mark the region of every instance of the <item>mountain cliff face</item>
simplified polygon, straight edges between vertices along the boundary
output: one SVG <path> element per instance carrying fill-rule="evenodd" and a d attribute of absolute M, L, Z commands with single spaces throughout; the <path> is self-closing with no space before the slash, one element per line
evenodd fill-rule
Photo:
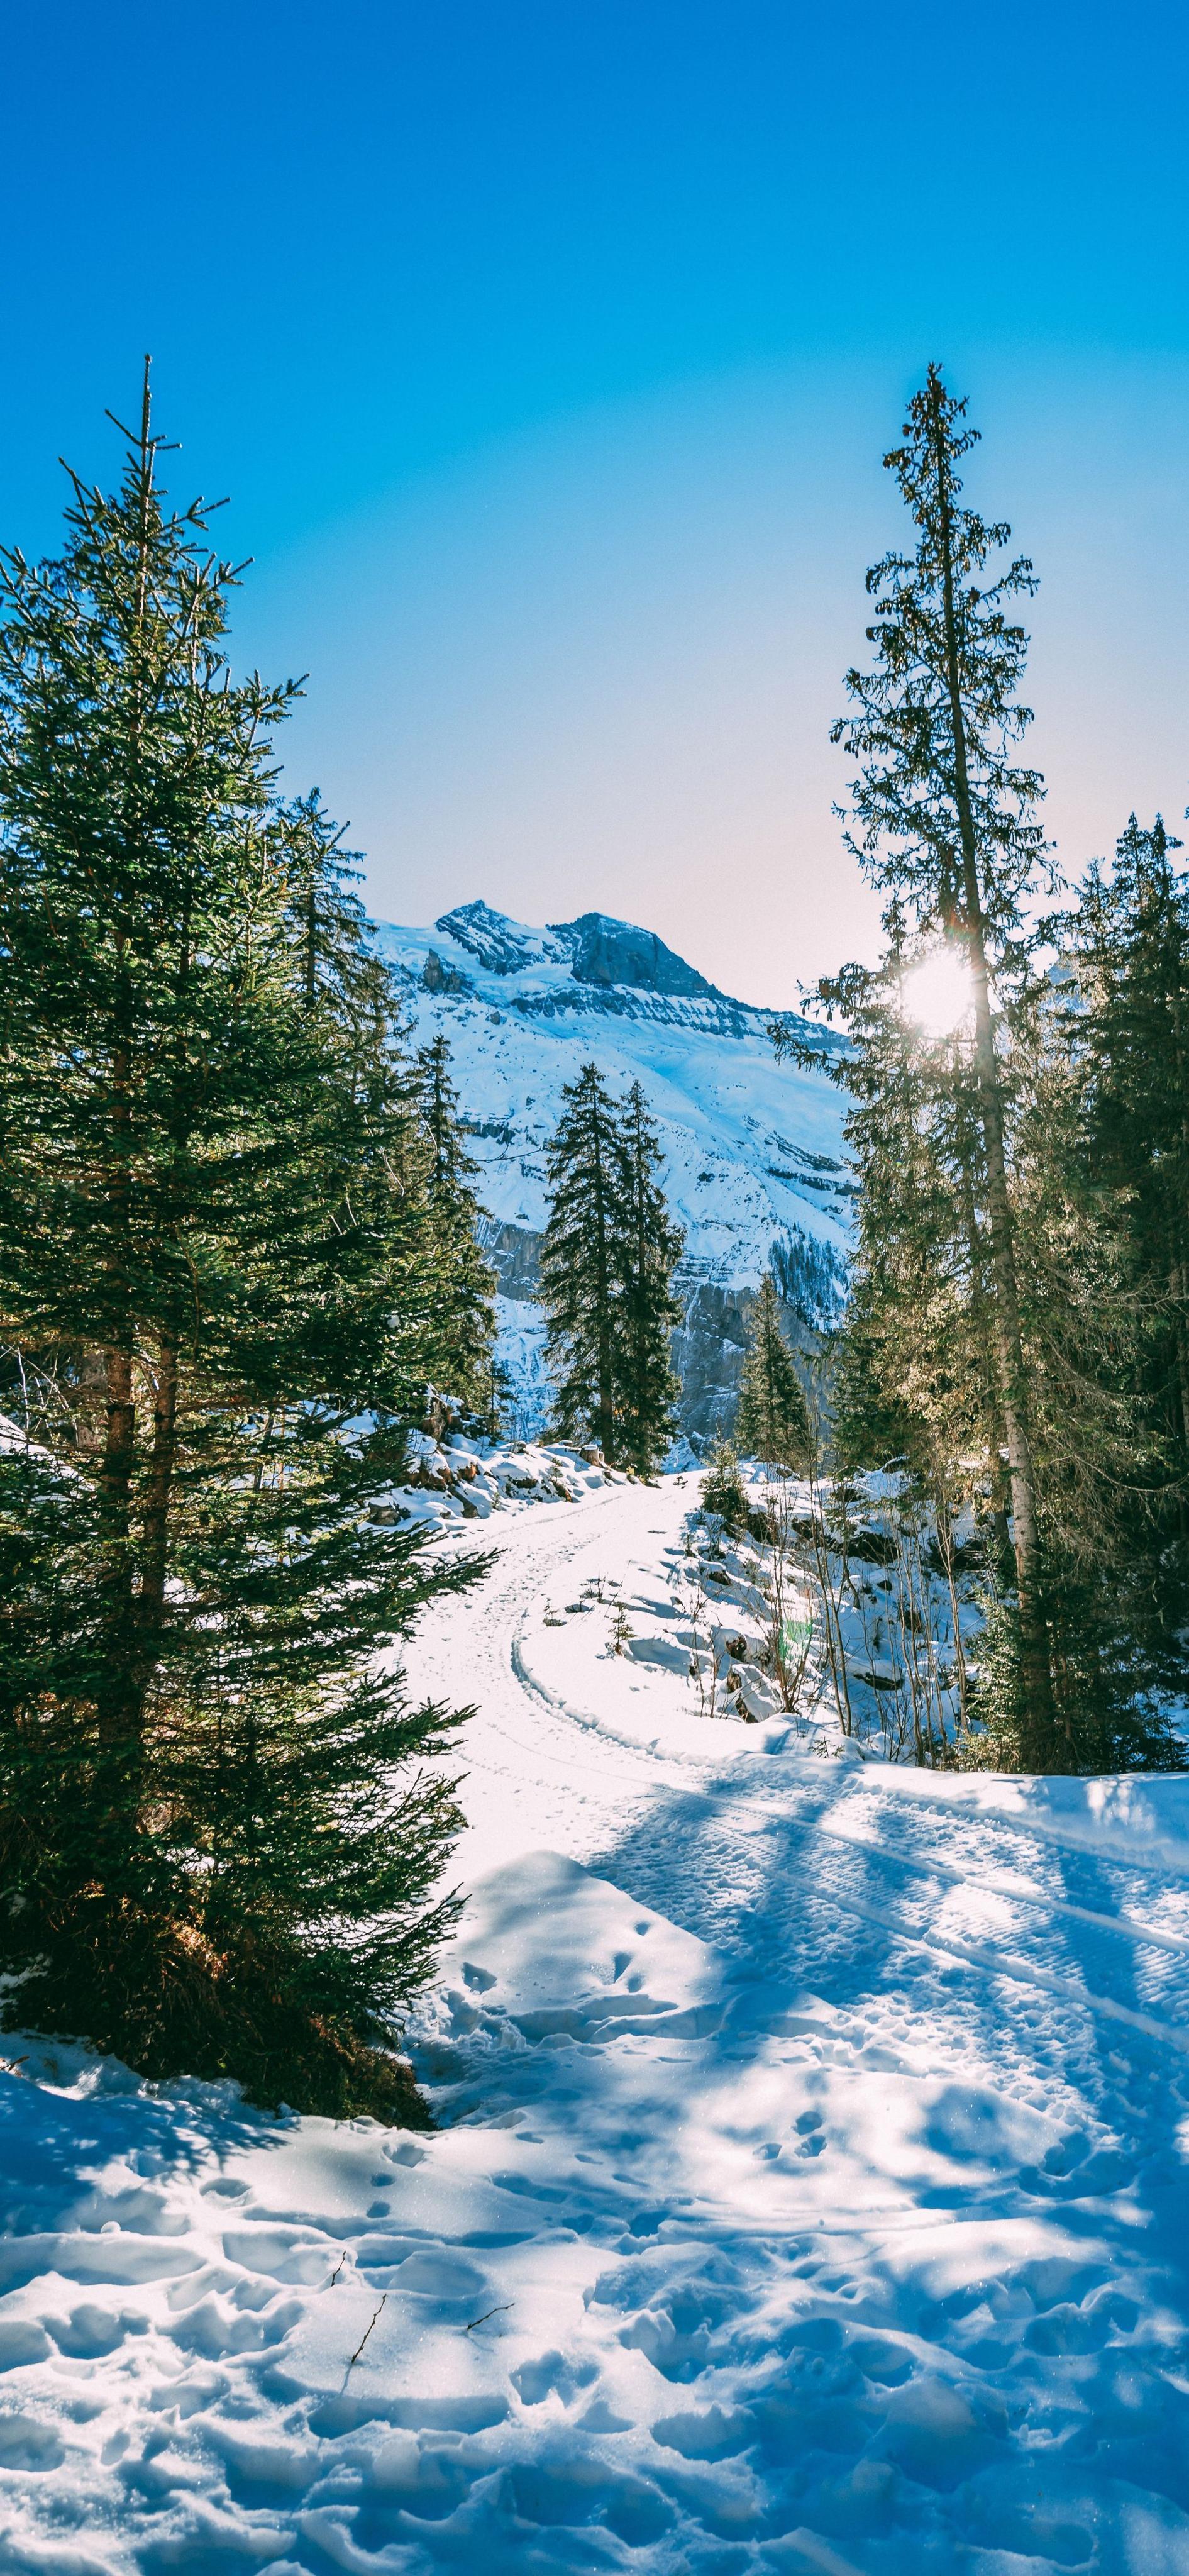
<path fill-rule="evenodd" d="M 662 1136 L 669 1201 L 687 1239 L 677 1282 L 685 1314 L 673 1354 L 683 1381 L 682 1426 L 697 1448 L 732 1418 L 748 1308 L 763 1269 L 772 1266 L 792 1336 L 801 1341 L 832 1312 L 844 1274 L 850 1194 L 841 1141 L 842 1097 L 823 1074 L 777 1064 L 767 1034 L 768 1013 L 732 1000 L 649 931 L 594 912 L 537 930 L 518 924 L 479 900 L 442 916 L 426 931 L 380 925 L 377 943 L 401 982 L 416 1043 L 446 1035 L 487 1214 L 487 1243 L 501 1289 L 501 1354 L 516 1389 L 517 1430 L 529 1437 L 541 1427 L 548 1402 L 536 1292 L 546 1193 L 545 1150 L 559 1118 L 561 1089 L 591 1058 L 619 1091 L 639 1077 Z"/>

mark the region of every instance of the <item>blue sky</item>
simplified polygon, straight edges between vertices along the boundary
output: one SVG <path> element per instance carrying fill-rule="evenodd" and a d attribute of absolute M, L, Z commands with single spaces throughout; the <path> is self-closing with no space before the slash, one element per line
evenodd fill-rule
<path fill-rule="evenodd" d="M 1189 793 L 1189 277 L 1183 113 L 1189 40 L 1180 7 L 810 8 L 761 0 L 425 0 L 419 5 L 67 6 L 6 16 L 7 374 L 0 529 L 32 551 L 55 543 L 61 452 L 98 477 L 114 465 L 103 406 L 131 407 L 141 350 L 153 350 L 161 425 L 184 441 L 175 482 L 233 496 L 220 541 L 250 555 L 235 650 L 273 672 L 309 668 L 308 696 L 285 749 L 294 785 L 317 779 L 367 851 L 373 907 L 415 921 L 475 894 L 536 919 L 598 906 L 645 920 L 728 986 L 767 1000 L 872 940 L 871 908 L 840 854 L 830 807 L 846 776 L 825 735 L 863 631 L 862 568 L 896 533 L 895 499 L 878 463 L 928 356 L 942 357 L 985 431 L 977 493 L 1010 517 L 1042 574 L 1030 684 L 1052 828 L 1069 871 L 1114 837 L 1132 804 L 1180 816 Z"/>

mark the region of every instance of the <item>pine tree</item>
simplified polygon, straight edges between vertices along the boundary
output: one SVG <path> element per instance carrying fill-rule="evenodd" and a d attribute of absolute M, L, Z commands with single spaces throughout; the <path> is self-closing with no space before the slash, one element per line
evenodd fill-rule
<path fill-rule="evenodd" d="M 72 480 L 63 558 L 41 568 L 7 555 L 0 643 L 0 1300 L 22 1437 L 0 1456 L 0 1847 L 7 1905 L 0 1922 L 2 1965 L 25 1980 L 9 2010 L 116 2048 L 149 2073 L 239 2074 L 259 2096 L 329 2110 L 389 2107 L 408 2091 L 374 2039 L 427 1972 L 446 1913 L 431 1895 L 456 1822 L 448 1780 L 416 1768 L 451 1740 L 445 1711 L 408 1709 L 388 1653 L 422 1604 L 456 1579 L 420 1562 L 417 1542 L 371 1515 L 400 1458 L 425 1375 L 425 1148 L 412 1079 L 321 809 L 278 803 L 268 745 L 295 692 L 231 678 L 223 642 L 233 569 L 209 550 L 203 505 L 171 513 L 159 484 L 146 375 L 143 416 L 113 496 Z"/>
<path fill-rule="evenodd" d="M 609 1465 L 619 1463 L 625 1248 L 629 1235 L 631 1178 L 618 1108 L 593 1061 L 582 1068 L 577 1081 L 564 1087 L 562 1116 L 547 1155 L 550 1199 L 541 1257 L 541 1290 L 547 1321 L 546 1349 L 556 1382 L 555 1423 L 564 1438 L 594 1437 Z"/>
<path fill-rule="evenodd" d="M 479 1246 L 480 1209 L 471 1184 L 478 1167 L 465 1150 L 459 1123 L 457 1094 L 449 1073 L 450 1049 L 440 1033 L 419 1055 L 422 1117 L 431 1148 L 426 1191 L 432 1240 L 431 1262 L 436 1284 L 435 1310 L 430 1326 L 435 1355 L 434 1380 L 438 1387 L 478 1411 L 490 1405 L 493 1397 L 492 1356 L 495 1339 L 494 1278 Z"/>
<path fill-rule="evenodd" d="M 1095 1555 L 1110 1564 L 1116 1661 L 1127 1660 L 1139 1688 L 1185 1688 L 1184 1636 L 1189 1585 L 1189 1065 L 1189 881 L 1172 859 L 1179 846 L 1160 820 L 1143 830 L 1133 815 L 1119 840 L 1112 869 L 1093 866 L 1074 906 L 1054 923 L 1068 979 L 1059 1085 L 1065 1109 L 1060 1134 L 1067 1195 L 1079 1213 L 1077 1274 L 1066 1281 L 1062 1317 L 1089 1309 L 1094 1401 L 1113 1423 L 1111 1454 L 1088 1486 L 1096 1449 L 1083 1435 L 1076 1445 L 1082 1476 L 1074 1497 L 1079 1528 L 1096 1532 Z M 1059 1124 L 1046 1103 L 1042 1168 L 1050 1167 Z M 1098 1251 L 1088 1264 L 1080 1239 L 1089 1232 Z"/>
<path fill-rule="evenodd" d="M 874 670 L 846 676 L 855 711 L 833 730 L 861 765 L 852 787 L 851 845 L 871 879 L 896 898 L 922 945 L 943 935 L 969 963 L 973 999 L 977 1156 L 968 1173 L 986 1252 L 985 1307 L 997 1363 L 997 1398 L 1010 1479 L 1021 1697 L 1031 1761 L 1044 1768 L 1062 1757 L 1053 1687 L 1029 1377 L 1022 1329 L 1017 1254 L 1008 1183 L 1005 1092 L 992 1003 L 991 970 L 1003 981 L 1019 962 L 1022 906 L 1044 852 L 1035 812 L 1042 781 L 1017 755 L 1031 715 L 1017 697 L 1027 640 L 1009 612 L 1036 587 L 1030 562 L 1017 557 L 991 578 L 987 569 L 1011 533 L 961 503 L 959 465 L 979 435 L 963 425 L 966 404 L 951 397 L 935 366 L 910 404 L 903 445 L 887 457 L 918 532 L 914 554 L 891 553 L 869 571 L 866 584 L 875 601 Z"/>
<path fill-rule="evenodd" d="M 1022 1323 L 1032 1387 L 1035 1458 L 1050 1598 L 1054 1693 L 1074 1763 L 1092 1771 L 1167 1764 L 1170 1748 L 1154 1691 L 1162 1685 L 1151 1604 L 1152 1553 L 1142 1542 L 1166 1475 L 1158 1441 L 1137 1397 L 1147 1320 L 1108 1206 L 1089 1178 L 1082 1152 L 1084 1057 L 1061 1006 L 1061 987 L 1039 978 L 1029 1001 L 1011 1014 L 1012 1204 L 1017 1231 Z"/>
<path fill-rule="evenodd" d="M 830 988 L 845 1013 L 852 1046 L 834 1066 L 851 1097 L 846 1136 L 860 1185 L 852 1299 L 833 1348 L 829 1435 L 835 1473 L 896 1466 L 900 1491 L 888 1508 L 902 1528 L 926 1510 L 934 1524 L 941 1569 L 952 1581 L 955 1516 L 970 1507 L 983 1529 L 987 1618 L 975 1690 L 962 1689 L 963 1716 L 980 1720 L 962 1755 L 1003 1768 L 1032 1767 L 1037 1753 L 1018 1671 L 1020 1646 L 993 1345 L 988 1325 L 989 1265 L 978 1205 L 978 1102 L 967 1036 L 931 1040 L 912 1024 L 895 947 L 878 970 L 851 968 Z M 1144 1596 L 1168 1595 L 1168 1574 L 1153 1592 L 1141 1534 L 1159 1483 L 1159 1459 L 1131 1395 L 1144 1321 L 1080 1144 L 1086 1010 L 1065 1014 L 1047 977 L 1020 980 L 1002 1036 L 1022 1338 L 1028 1368 L 1034 1461 L 1050 1588 L 1047 1617 L 1065 1762 L 1095 1770 L 1168 1763 L 1168 1733 L 1144 1697 L 1170 1677 Z"/>
<path fill-rule="evenodd" d="M 740 1471 L 738 1456 L 732 1444 L 721 1435 L 713 1445 L 702 1480 L 702 1507 L 708 1516 L 719 1519 L 727 1531 L 738 1534 L 745 1528 L 747 1517 L 747 1498 Z"/>
<path fill-rule="evenodd" d="M 328 1002 L 339 1020 L 365 1032 L 374 1031 L 378 1003 L 387 1022 L 396 1021 L 395 994 L 391 976 L 367 941 L 367 913 L 353 889 L 363 873 L 360 855 L 343 849 L 343 827 L 335 826 L 317 789 L 276 808 L 273 820 L 288 885 L 287 928 L 293 951 L 292 980 L 308 1012 Z"/>
<path fill-rule="evenodd" d="M 736 1440 L 743 1451 L 787 1470 L 803 1470 L 809 1450 L 809 1423 L 805 1398 L 788 1345 L 781 1329 L 779 1303 L 771 1273 L 765 1272 L 750 1315 L 736 1422 Z"/>
<path fill-rule="evenodd" d="M 670 1282 L 685 1238 L 673 1224 L 658 1176 L 662 1160 L 658 1136 L 638 1080 L 628 1094 L 621 1120 L 627 1179 L 626 1219 L 622 1252 L 624 1275 L 618 1373 L 622 1453 L 641 1474 L 649 1474 L 670 1446 L 677 1427 L 676 1404 L 680 1389 L 670 1361 L 672 1331 L 682 1316 Z"/>
<path fill-rule="evenodd" d="M 1075 982 L 1077 1003 L 1069 1022 L 1069 1040 L 1082 1073 L 1088 1176 L 1096 1191 L 1109 1193 L 1113 1224 L 1127 1241 L 1132 1274 L 1149 1303 L 1150 1323 L 1146 1361 L 1150 1397 L 1173 1449 L 1175 1484 L 1183 1491 L 1189 1483 L 1189 879 L 1171 857 L 1180 847 L 1158 816 L 1152 829 L 1141 829 L 1133 814 L 1117 844 L 1114 870 L 1091 869 L 1077 905 L 1056 927 Z"/>
<path fill-rule="evenodd" d="M 971 1506 L 983 1538 L 986 1626 L 974 1689 L 961 1677 L 963 1713 L 980 1721 L 962 1756 L 1013 1768 L 1164 1766 L 1172 1749 L 1158 1698 L 1172 1680 L 1179 1588 L 1166 1540 L 1178 1511 L 1175 1209 L 1147 1223 L 1122 1171 L 1149 1163 L 1156 1199 L 1174 1173 L 1180 1102 L 1176 947 L 1164 850 L 1133 829 L 1119 863 L 1119 895 L 1098 876 L 1075 912 L 1056 925 L 1072 982 L 1044 970 L 1040 928 L 1022 922 L 1045 853 L 1034 817 L 1041 781 L 1017 756 L 1029 713 L 1016 702 L 1026 640 L 1007 612 L 1034 579 L 1024 560 L 987 579 L 989 559 L 1010 535 L 959 505 L 956 466 L 974 438 L 932 369 L 891 465 L 917 522 L 917 550 L 873 567 L 875 670 L 847 677 L 857 714 L 834 731 L 858 757 L 849 845 L 887 895 L 885 955 L 875 970 L 851 966 L 819 987 L 819 1000 L 846 1023 L 849 1050 L 819 1059 L 850 1094 L 847 1141 L 859 1184 L 857 1243 L 848 1311 L 833 1343 L 828 1435 L 835 1472 L 896 1464 L 901 1514 L 930 1516 L 954 1611 L 954 1515 Z M 969 966 L 969 1009 L 947 1035 L 920 1024 L 913 970 L 940 950 Z M 1129 1135 L 1116 1071 L 1129 1051 L 1125 1025 L 1159 947 L 1160 964 L 1145 992 L 1143 1062 L 1168 1064 L 1167 1090 L 1133 1061 Z M 1147 889 L 1137 907 L 1124 890 L 1138 872 Z M 1131 911 L 1148 925 L 1130 957 Z M 788 1030 L 772 1032 L 789 1052 L 803 1052 Z"/>
<path fill-rule="evenodd" d="M 987 1313 L 987 1260 L 978 1210 L 978 1114 L 962 1040 L 926 1044 L 905 1003 L 902 923 L 895 903 L 889 907 L 889 949 L 877 969 L 849 966 L 819 989 L 830 1007 L 844 1016 L 851 1042 L 846 1053 L 823 1059 L 830 1076 L 850 1095 L 846 1129 L 849 1156 L 859 1184 L 849 1303 L 831 1352 L 830 1445 L 837 1465 L 847 1474 L 900 1461 L 914 1478 L 935 1491 L 977 1502 L 986 1477 L 998 1491 L 1000 1428 L 997 1379 Z"/>

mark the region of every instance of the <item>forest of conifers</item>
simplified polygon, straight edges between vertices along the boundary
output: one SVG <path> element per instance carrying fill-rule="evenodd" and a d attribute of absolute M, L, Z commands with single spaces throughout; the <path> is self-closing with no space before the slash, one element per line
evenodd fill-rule
<path fill-rule="evenodd" d="M 885 899 L 883 957 L 822 982 L 817 998 L 851 1040 L 837 1074 L 850 1095 L 848 1135 L 859 1187 L 858 1237 L 848 1310 L 834 1356 L 831 1451 L 836 1475 L 894 1462 L 928 1504 L 943 1547 L 963 1512 L 978 1531 L 985 1617 L 965 1755 L 1006 1770 L 1077 1771 L 1180 1762 L 1168 1713 L 1184 1683 L 1189 1475 L 1189 889 L 1162 819 L 1126 820 L 1110 865 L 1093 864 L 1075 892 L 1059 878 L 1041 821 L 1042 780 L 1025 758 L 1031 712 L 1020 700 L 1027 641 L 1018 612 L 1037 584 L 1031 562 L 1010 552 L 1011 531 L 963 502 L 960 469 L 978 437 L 934 366 L 887 461 L 904 500 L 909 542 L 868 571 L 870 668 L 847 674 L 848 711 L 834 729 L 852 764 L 845 841 Z"/>
<path fill-rule="evenodd" d="M 5 554 L 0 632 L 0 1411 L 0 1967 L 19 1980 L 21 2020 L 86 2033 L 148 2072 L 236 2073 L 262 2097 L 339 2111 L 417 2101 L 384 2038 L 429 1972 L 451 1906 L 440 1876 L 457 1823 L 451 1766 L 466 1758 L 457 1711 L 407 1704 L 396 1650 L 414 1615 L 483 1571 L 376 1512 L 435 1387 L 480 1418 L 498 1402 L 491 1285 L 445 1045 L 412 1055 L 339 838 L 316 795 L 285 796 L 274 742 L 297 690 L 233 673 L 226 631 L 236 571 L 212 550 L 206 510 L 167 501 L 145 400 L 113 494 L 72 478 L 62 554 L 44 565 Z M 1113 856 L 1071 889 L 1053 869 L 1021 698 L 1032 565 L 963 499 L 966 412 L 932 368 L 889 463 L 906 507 L 906 545 L 870 570 L 869 667 L 848 673 L 846 842 L 885 897 L 883 957 L 828 978 L 816 998 L 849 1040 L 823 1059 L 846 1090 L 859 1212 L 849 1303 L 821 1363 L 813 1434 L 836 1509 L 879 1469 L 949 1562 L 959 1544 L 979 1569 L 982 1640 L 948 1758 L 1032 1771 L 1103 1770 L 1177 1762 L 1189 1554 L 1189 895 L 1161 818 L 1125 821 Z M 552 1153 L 543 1275 L 559 1429 L 642 1475 L 661 1464 L 674 1428 L 672 1275 L 682 1242 L 665 1205 L 658 1138 L 641 1091 L 612 1100 L 592 1063 L 570 1089 Z M 796 1468 L 812 1433 L 769 1283 L 757 1302 L 738 1434 Z M 951 969 L 949 1014 L 919 1006 L 940 958 Z"/>

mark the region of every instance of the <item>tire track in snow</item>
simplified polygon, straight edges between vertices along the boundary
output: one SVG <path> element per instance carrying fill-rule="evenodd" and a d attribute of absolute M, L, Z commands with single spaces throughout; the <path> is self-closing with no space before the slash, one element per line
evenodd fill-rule
<path fill-rule="evenodd" d="M 881 1872 L 1024 1908 L 1057 1940 L 1064 1922 L 1137 1952 L 1189 1956 L 1189 1935 L 1078 1905 L 1040 1888 L 1011 1884 L 937 1854 L 905 1850 L 831 1812 L 797 1815 L 795 1805 L 813 1797 L 818 1781 L 789 1780 L 787 1799 L 758 1796 L 740 1783 L 743 1766 L 780 1757 L 731 1754 L 716 1762 L 635 1742 L 600 1717 L 574 1706 L 532 1669 L 528 1627 L 542 1593 L 585 1556 L 606 1550 L 609 1523 L 632 1552 L 659 1530 L 636 1526 L 643 1512 L 656 1510 L 656 1493 L 613 1486 L 583 1506 L 535 1507 L 512 1525 L 482 1597 L 480 1658 L 493 1666 L 491 1695 L 483 1709 L 474 1767 L 515 1783 L 538 1781 L 544 1764 L 568 1782 L 580 1773 L 588 1794 L 578 1802 L 587 1842 L 592 1806 L 621 1829 L 632 1820 L 635 1869 L 647 1856 L 649 1804 L 661 1793 L 703 1813 L 724 1837 L 770 1831 L 832 1846 L 839 1866 L 815 1891 L 854 1919 L 879 1927 L 890 1946 L 925 1949 L 1065 2002 L 1178 2054 L 1189 2054 L 1189 2031 L 1119 1998 L 1104 1955 L 1104 1988 L 1081 1985 L 1071 1966 L 1046 1964 L 1015 1949 L 929 1923 L 904 1924 L 857 1892 L 844 1873 L 847 1850 Z M 1024 1836 L 1087 1852 L 1078 1836 L 1047 1832 L 1043 1823 L 951 1799 L 896 1815 L 902 1832 L 942 1829 L 951 1848 L 964 1827 L 984 1842 Z M 634 1893 L 671 1910 L 671 1862 L 657 1846 L 665 1884 L 659 1891 L 638 1877 Z M 1151 1877 L 1168 1876 L 1161 1859 L 1122 1859 L 1096 1848 L 1092 1857 L 1117 1869 L 1142 1868 Z M 605 1746 L 611 1758 L 575 1748 L 578 1734 Z M 533 1721 L 523 1733 L 513 1720 L 517 1703 Z M 877 1782 L 865 1776 L 852 1792 L 873 1795 Z M 468 1690 L 481 1694 L 482 1674 L 468 1677 Z"/>
<path fill-rule="evenodd" d="M 1138 1926 L 1126 1918 L 1103 1915 L 1032 1890 L 999 1886 L 979 1873 L 960 1870 L 947 1863 L 892 1850 L 888 1845 L 823 1818 L 798 1818 L 786 1806 L 745 1796 L 728 1799 L 731 1782 L 714 1778 L 692 1787 L 665 1765 L 665 1781 L 670 1792 L 713 1812 L 717 1821 L 729 1824 L 742 1813 L 787 1832 L 829 1840 L 843 1849 L 856 1849 L 881 1867 L 1025 1905 L 1057 1922 L 1062 1918 L 1121 1937 L 1134 1945 L 1159 1948 L 1183 1955 L 1189 1953 L 1189 1939 Z M 1071 1987 L 1067 1978 L 992 1944 L 943 1935 L 935 1929 L 903 1928 L 841 1887 L 830 1889 L 835 1902 L 857 1918 L 877 1924 L 892 1941 L 932 1947 L 941 1953 L 1080 2003 L 1086 2009 L 1130 2027 L 1151 2040 L 1189 2054 L 1189 2033 L 1094 1989 Z M 626 1742 L 595 1716 L 573 1709 L 531 1671 L 520 1637 L 512 1640 L 511 1667 L 520 1685 L 554 1713 L 622 1748 Z M 585 1762 L 578 1766 L 606 1777 L 634 1777 L 612 1765 Z M 575 1756 L 565 1755 L 565 1768 L 575 1767 Z"/>

